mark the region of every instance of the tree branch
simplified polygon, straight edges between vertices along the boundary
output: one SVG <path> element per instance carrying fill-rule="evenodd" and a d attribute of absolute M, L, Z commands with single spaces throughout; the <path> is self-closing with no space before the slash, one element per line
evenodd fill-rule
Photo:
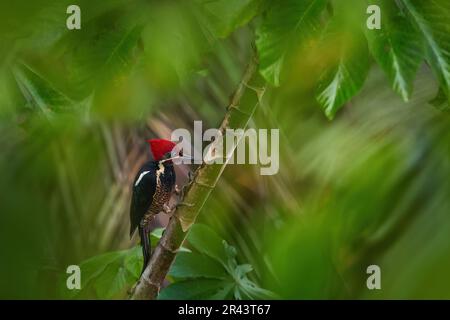
<path fill-rule="evenodd" d="M 185 189 L 184 196 L 171 219 L 150 260 L 148 265 L 134 289 L 131 295 L 130 299 L 155 299 L 174 259 L 188 232 L 216 184 L 225 168 L 227 161 L 223 164 L 203 164 L 196 170 L 193 180 Z M 226 129 L 246 128 L 250 119 L 260 102 L 265 90 L 264 81 L 257 71 L 258 63 L 256 54 L 254 54 L 237 88 L 232 97 L 221 125 L 220 129 L 224 137 Z"/>

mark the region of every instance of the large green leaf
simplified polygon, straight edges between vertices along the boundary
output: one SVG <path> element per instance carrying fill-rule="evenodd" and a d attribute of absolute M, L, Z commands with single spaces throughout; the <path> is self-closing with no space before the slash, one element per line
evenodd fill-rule
<path fill-rule="evenodd" d="M 140 273 L 142 269 L 143 259 L 141 246 L 136 246 L 133 248 L 129 249 L 125 257 L 124 262 L 124 266 L 137 280 L 140 276 Z"/>
<path fill-rule="evenodd" d="M 327 2 L 326 0 L 307 0 L 303 1 L 295 0 L 289 0 L 287 1 L 278 1 L 273 3 L 267 13 L 262 23 L 256 31 L 257 35 L 256 45 L 258 50 L 260 61 L 260 71 L 266 80 L 274 85 L 278 86 L 280 82 L 280 75 L 283 65 L 285 59 L 290 50 L 301 42 L 315 33 L 319 29 L 320 21 L 320 16 Z"/>
<path fill-rule="evenodd" d="M 225 267 L 227 266 L 227 255 L 221 239 L 215 232 L 205 225 L 197 224 L 192 227 L 190 232 L 188 236 L 188 240 L 191 245 L 199 252 L 205 254 L 220 263 Z"/>
<path fill-rule="evenodd" d="M 196 279 L 194 280 L 187 280 L 174 283 L 163 289 L 159 294 L 158 299 L 182 300 L 205 299 L 225 299 L 231 290 L 231 287 L 225 281 L 214 279 Z"/>
<path fill-rule="evenodd" d="M 123 258 L 123 252 L 112 252 L 93 257 L 85 261 L 80 264 L 81 278 L 81 286 L 82 290 L 89 285 L 91 281 L 100 276 L 106 269 L 109 265 L 115 263 L 119 261 Z"/>
<path fill-rule="evenodd" d="M 67 77 L 72 84 L 77 87 L 77 91 L 73 93 L 75 96 L 84 97 L 92 93 L 93 90 L 98 90 L 116 85 L 126 76 L 133 67 L 135 63 L 135 57 L 136 47 L 142 30 L 142 26 L 130 26 L 119 20 L 115 23 L 107 21 L 108 18 L 112 19 L 117 18 L 114 16 L 100 19 L 85 24 L 85 30 L 83 34 L 75 33 L 70 34 L 61 40 L 58 44 L 63 55 L 61 58 L 66 62 L 68 71 Z M 98 27 L 101 23 L 102 28 Z"/>
<path fill-rule="evenodd" d="M 201 14 L 200 18 L 207 28 L 214 36 L 223 38 L 229 35 L 237 28 L 244 25 L 254 17 L 258 13 L 262 0 L 256 0 L 194 0 L 200 9 Z"/>
<path fill-rule="evenodd" d="M 227 275 L 225 268 L 214 260 L 204 255 L 197 253 L 191 253 L 182 252 L 178 253 L 173 265 L 170 270 L 169 275 L 178 278 L 198 278 L 203 277 L 207 278 L 224 279 L 228 276 Z"/>
<path fill-rule="evenodd" d="M 212 43 L 214 42 L 209 33 L 202 29 L 203 24 L 198 21 L 198 11 L 193 8 L 188 1 L 178 2 L 160 2 L 153 4 L 142 33 L 142 43 L 144 51 L 144 55 L 145 69 L 148 73 L 150 80 L 152 86 L 169 89 L 174 88 L 190 79 L 201 66 L 202 62 L 203 54 L 210 49 Z"/>
<path fill-rule="evenodd" d="M 450 24 L 449 20 L 450 14 L 450 2 L 446 0 L 430 0 L 426 1 L 418 0 L 401 0 L 406 8 L 409 15 L 415 23 L 425 39 L 426 47 L 426 58 L 433 71 L 438 78 L 442 89 L 443 89 L 448 98 L 450 91 Z"/>
<path fill-rule="evenodd" d="M 205 225 L 199 224 L 195 224 L 188 236 L 189 243 L 194 247 L 195 251 L 188 253 L 179 253 L 174 262 L 169 273 L 176 281 L 163 290 L 159 299 L 188 299 L 197 298 L 220 299 L 230 298 L 241 299 L 250 299 L 273 298 L 274 294 L 267 290 L 261 288 L 255 283 L 248 278 L 248 273 L 252 271 L 253 267 L 248 264 L 238 264 L 236 259 L 237 251 L 233 246 L 229 245 L 223 240 L 211 229 Z"/>
<path fill-rule="evenodd" d="M 95 289 L 98 297 L 102 299 L 119 298 L 123 297 L 126 293 L 132 283 L 136 282 L 136 278 L 131 274 L 128 271 L 122 264 L 118 265 L 114 264 L 109 264 L 106 268 L 100 277 L 97 278 L 95 282 Z"/>
<path fill-rule="evenodd" d="M 14 67 L 13 72 L 17 83 L 21 91 L 30 106 L 35 106 L 45 114 L 48 114 L 52 112 L 67 110 L 74 106 L 74 102 L 62 92 L 52 83 L 33 68 L 24 62 L 20 62 Z"/>
<path fill-rule="evenodd" d="M 322 41 L 324 50 L 330 51 L 330 56 L 324 63 L 324 70 L 321 76 L 317 90 L 316 97 L 318 101 L 324 110 L 327 117 L 331 120 L 337 111 L 356 94 L 361 90 L 367 76 L 369 69 L 369 54 L 365 37 L 361 28 L 361 21 L 360 13 L 362 11 L 355 8 L 354 11 L 349 10 L 350 2 L 340 2 L 346 6 L 340 7 L 333 18 L 329 23 L 325 31 Z"/>
<path fill-rule="evenodd" d="M 85 261 L 80 264 L 81 276 L 81 291 L 77 291 L 73 292 L 73 296 L 85 298 L 98 298 L 103 299 L 123 297 L 128 289 L 136 282 L 140 275 L 140 271 L 142 267 L 142 255 L 140 245 L 130 249 L 108 253 L 93 257 Z"/>
<path fill-rule="evenodd" d="M 421 35 L 415 27 L 399 11 L 394 2 L 380 0 L 373 3 L 380 6 L 382 11 L 381 25 L 381 29 L 375 29 L 371 30 L 367 29 L 366 33 L 372 55 L 387 75 L 394 90 L 402 97 L 404 101 L 408 101 L 411 95 L 413 87 L 413 83 L 418 68 L 423 58 L 423 43 Z"/>
<path fill-rule="evenodd" d="M 430 105 L 431 104 L 438 109 L 442 111 L 449 111 L 450 109 L 450 102 L 444 91 L 444 89 L 440 88 L 439 89 L 437 95 L 430 101 Z"/>
<path fill-rule="evenodd" d="M 259 286 L 248 278 L 248 273 L 254 270 L 251 264 L 238 264 L 236 258 L 237 253 L 235 248 L 227 244 L 224 240 L 223 244 L 227 253 L 228 259 L 228 267 L 227 269 L 231 276 L 233 281 L 232 282 L 234 285 L 234 298 L 239 300 L 244 299 L 272 299 L 276 297 L 276 295 L 270 291 L 259 287 Z"/>
<path fill-rule="evenodd" d="M 65 282 L 61 285 L 63 289 L 63 293 L 69 297 L 94 298 L 92 297 L 103 299 L 124 297 L 127 291 L 139 278 L 141 273 L 143 260 L 141 246 L 138 245 L 129 249 L 120 251 L 111 252 L 92 257 L 80 263 L 81 277 L 81 290 L 67 292 Z M 198 253 L 194 253 L 182 246 L 172 269 L 172 275 L 178 277 L 206 277 L 223 279 L 226 274 L 224 267 L 207 257 L 201 257 Z M 154 248 L 161 237 L 163 232 L 163 228 L 157 228 L 151 233 L 152 245 Z M 67 277 L 61 277 L 64 281 Z"/>

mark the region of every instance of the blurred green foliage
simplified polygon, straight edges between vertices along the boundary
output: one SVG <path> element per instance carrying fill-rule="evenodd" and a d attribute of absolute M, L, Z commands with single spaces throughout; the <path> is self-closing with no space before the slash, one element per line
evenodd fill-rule
<path fill-rule="evenodd" d="M 248 264 L 238 265 L 236 261 L 236 249 L 229 245 L 207 226 L 198 223 L 192 228 L 187 239 L 190 248 L 181 247 L 168 276 L 175 281 L 161 292 L 159 299 L 225 299 L 229 298 L 242 299 L 254 299 L 275 298 L 274 294 L 269 291 L 260 288 L 247 277 L 247 273 L 252 272 L 252 266 Z M 69 291 L 66 287 L 65 277 L 61 277 L 61 295 L 67 298 L 94 298 L 101 299 L 122 298 L 131 292 L 133 286 L 139 278 L 143 261 L 141 247 L 137 246 L 130 249 L 108 253 L 93 257 L 81 263 L 79 268 L 82 270 L 81 289 Z M 162 234 L 162 229 L 155 229 L 151 235 L 152 242 L 155 246 Z"/>
<path fill-rule="evenodd" d="M 181 127 L 191 129 L 194 120 L 202 120 L 205 128 L 218 126 L 255 44 L 260 60 L 260 71 L 268 83 L 265 100 L 252 119 L 250 127 L 280 129 L 280 172 L 274 176 L 260 176 L 258 166 L 230 165 L 202 211 L 199 222 L 190 233 L 186 247 L 177 257 L 159 298 L 321 298 L 450 298 L 450 203 L 448 198 L 450 169 L 449 100 L 450 70 L 450 4 L 444 0 L 361 1 L 357 0 L 215 1 L 196 0 L 167 2 L 136 0 L 86 1 L 0 1 L 0 211 L 0 298 L 124 298 L 140 273 L 141 249 L 128 239 L 129 186 L 138 167 L 150 156 L 144 141 L 155 136 L 168 138 L 171 130 Z M 82 291 L 71 291 L 64 287 L 67 265 L 80 264 L 82 272 Z M 81 30 L 68 31 L 65 24 L 67 5 L 76 3 L 81 9 Z M 382 271 L 382 290 L 368 291 L 366 269 L 369 264 L 378 264 Z M 381 30 L 367 30 L 366 25 L 368 3 L 381 6 Z M 178 168 L 180 184 L 186 177 L 187 168 Z M 157 229 L 152 240 L 155 245 L 162 229 Z M 166 223 L 162 217 L 154 227 Z"/>
<path fill-rule="evenodd" d="M 238 264 L 236 260 L 237 253 L 235 248 L 229 245 L 210 229 L 204 225 L 198 224 L 193 226 L 186 241 L 192 246 L 192 252 L 179 252 L 169 273 L 176 281 L 172 284 L 166 287 L 160 294 L 159 299 L 228 299 L 232 298 L 237 299 L 256 299 L 273 298 L 276 296 L 269 291 L 261 288 L 248 278 L 247 274 L 253 270 L 252 266 L 248 264 Z M 198 284 L 205 280 L 206 285 Z M 197 286 L 198 290 L 191 290 Z"/>

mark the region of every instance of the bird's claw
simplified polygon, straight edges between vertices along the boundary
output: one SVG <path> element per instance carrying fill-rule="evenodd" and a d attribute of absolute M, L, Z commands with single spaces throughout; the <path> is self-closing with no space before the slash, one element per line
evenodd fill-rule
<path fill-rule="evenodd" d="M 182 191 L 177 184 L 176 186 L 175 184 L 174 191 L 176 195 L 180 195 Z"/>
<path fill-rule="evenodd" d="M 166 204 L 165 205 L 164 203 L 163 208 L 164 213 L 169 214 L 173 213 L 173 212 L 175 208 L 176 207 L 172 207 Z"/>
<path fill-rule="evenodd" d="M 192 183 L 193 179 L 194 179 L 194 175 L 192 171 L 189 171 L 188 174 L 188 182 L 189 184 Z"/>

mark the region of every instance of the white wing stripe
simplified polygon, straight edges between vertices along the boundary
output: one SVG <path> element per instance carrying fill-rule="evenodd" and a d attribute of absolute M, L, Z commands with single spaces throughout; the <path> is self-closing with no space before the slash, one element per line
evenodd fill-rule
<path fill-rule="evenodd" d="M 145 175 L 149 173 L 151 171 L 145 171 L 141 173 L 134 186 L 137 186 L 143 177 Z"/>

